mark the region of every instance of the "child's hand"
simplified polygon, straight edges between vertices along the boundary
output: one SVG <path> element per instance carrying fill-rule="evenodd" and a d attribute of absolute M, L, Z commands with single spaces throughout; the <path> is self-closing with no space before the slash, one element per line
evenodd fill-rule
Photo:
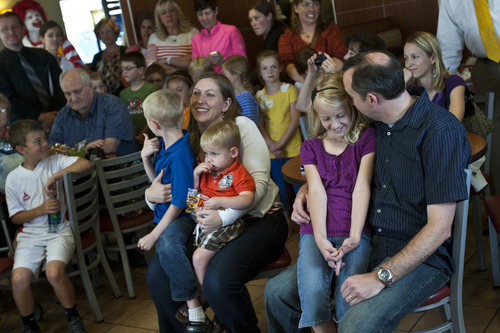
<path fill-rule="evenodd" d="M 341 72 L 343 64 L 343 62 L 336 58 L 331 58 L 328 54 L 324 53 L 326 60 L 322 62 L 321 69 L 324 73 L 332 73 Z"/>
<path fill-rule="evenodd" d="M 201 162 L 194 170 L 194 175 L 197 176 L 201 175 L 203 173 L 207 173 L 211 172 L 213 167 L 210 163 L 206 162 Z"/>
<path fill-rule="evenodd" d="M 269 151 L 273 153 L 274 155 L 274 152 L 280 150 L 281 148 L 278 144 L 277 142 L 270 140 L 272 141 L 268 143 L 268 147 Z"/>
<path fill-rule="evenodd" d="M 333 261 L 328 261 L 328 265 L 335 270 L 336 277 L 337 276 L 338 276 L 340 271 L 345 265 L 345 263 L 341 261 L 343 260 L 338 261 L 332 260 Z"/>
<path fill-rule="evenodd" d="M 280 159 L 284 158 L 284 154 L 282 150 L 281 149 L 277 149 L 279 150 L 272 151 L 273 154 L 276 159 Z"/>
<path fill-rule="evenodd" d="M 215 197 L 213 197 L 208 200 L 204 202 L 204 204 L 203 208 L 209 210 L 216 210 L 220 208 L 224 208 L 222 206 L 221 200 L 222 202 L 221 198 Z"/>
<path fill-rule="evenodd" d="M 40 206 L 41 210 L 41 215 L 46 214 L 50 214 L 58 212 L 60 209 L 60 204 L 59 200 L 50 198 L 52 199 L 48 199 Z"/>
<path fill-rule="evenodd" d="M 352 238 L 346 238 L 343 243 L 339 250 L 342 254 L 342 256 L 351 251 L 357 248 L 358 244 L 359 246 L 360 239 Z"/>
<path fill-rule="evenodd" d="M 139 239 L 137 246 L 139 249 L 147 251 L 151 250 L 152 248 L 155 244 L 158 239 L 158 237 L 151 232 L 150 233 L 143 237 Z"/>
<path fill-rule="evenodd" d="M 316 243 L 318 247 L 318 248 L 326 261 L 330 261 L 335 260 L 337 255 L 338 255 L 338 250 L 334 247 L 333 246 L 331 242 L 325 238 L 321 238 L 323 239 L 316 239 Z"/>
<path fill-rule="evenodd" d="M 144 142 L 143 147 L 141 151 L 141 157 L 142 159 L 146 159 L 150 157 L 152 155 L 160 150 L 160 142 L 158 138 L 149 139 L 149 137 L 147 133 L 143 133 L 144 137 Z"/>
<path fill-rule="evenodd" d="M 44 189 L 46 193 L 49 198 L 55 197 L 57 194 L 57 181 L 52 175 L 48 180 L 44 187 Z"/>

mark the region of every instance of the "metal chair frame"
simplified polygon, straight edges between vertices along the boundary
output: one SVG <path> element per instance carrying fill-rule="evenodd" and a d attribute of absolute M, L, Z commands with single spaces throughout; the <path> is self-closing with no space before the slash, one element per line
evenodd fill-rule
<path fill-rule="evenodd" d="M 463 318 L 462 295 L 465 257 L 466 236 L 469 204 L 469 199 L 463 201 L 457 202 L 453 225 L 452 259 L 455 270 L 450 280 L 449 284 L 440 289 L 435 295 L 441 291 L 447 292 L 447 296 L 441 299 L 433 300 L 433 296 L 414 312 L 421 312 L 436 308 L 440 308 L 443 324 L 427 330 L 419 331 L 419 333 L 433 333 L 444 332 L 450 330 L 455 333 L 465 333 L 465 326 Z M 471 174 L 471 170 L 466 168 L 467 176 L 467 187 L 470 191 Z"/>
<path fill-rule="evenodd" d="M 102 322 L 103 319 L 99 304 L 96 297 L 93 284 L 90 279 L 89 270 L 98 273 L 97 268 L 100 263 L 103 268 L 116 298 L 120 297 L 121 293 L 105 255 L 100 231 L 99 208 L 99 201 L 98 180 L 94 165 L 90 169 L 80 174 L 66 172 L 63 176 L 66 201 L 70 224 L 74 234 L 75 240 L 75 255 L 79 270 L 71 272 L 68 276 L 80 274 L 86 294 L 90 304 L 96 322 Z"/>
<path fill-rule="evenodd" d="M 139 232 L 142 236 L 146 235 L 148 228 L 153 227 L 154 221 L 154 214 L 147 205 L 145 198 L 145 191 L 150 185 L 141 160 L 140 151 L 132 154 L 111 159 L 95 159 L 96 168 L 101 188 L 106 204 L 107 212 L 111 221 L 113 231 L 103 230 L 103 219 L 101 216 L 101 232 L 106 236 L 112 235 L 116 238 L 117 245 L 105 244 L 105 250 L 119 252 L 123 267 L 128 291 L 129 298 L 135 298 L 135 296 L 127 250 L 137 248 L 136 243 L 126 244 L 122 234 Z M 150 255 L 145 252 L 146 262 L 149 263 Z M 128 214 L 135 214 L 139 216 L 129 218 L 125 217 Z M 125 226 L 127 218 L 128 222 L 135 221 Z"/>

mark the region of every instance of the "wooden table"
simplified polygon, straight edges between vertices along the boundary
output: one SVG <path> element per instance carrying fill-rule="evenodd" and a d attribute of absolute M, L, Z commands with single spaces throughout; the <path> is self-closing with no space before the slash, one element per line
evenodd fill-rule
<path fill-rule="evenodd" d="M 284 180 L 290 184 L 300 186 L 306 183 L 306 179 L 305 172 L 301 172 L 300 168 L 301 162 L 300 155 L 295 157 L 294 157 L 285 163 L 282 168 L 282 175 Z"/>
<path fill-rule="evenodd" d="M 471 147 L 472 155 L 471 159 L 471 163 L 476 161 L 480 158 L 486 154 L 487 148 L 487 144 L 486 140 L 482 137 L 478 135 L 474 134 L 468 132 L 467 134 Z"/>
<path fill-rule="evenodd" d="M 301 160 L 300 156 L 296 156 L 284 164 L 282 168 L 282 173 L 284 180 L 291 184 L 295 185 L 300 186 L 306 183 L 306 178 L 305 173 L 300 171 Z M 471 133 L 467 133 L 469 141 L 471 146 L 472 154 L 471 163 L 476 161 L 480 158 L 486 154 L 487 149 L 487 145 L 486 141 L 483 137 Z"/>

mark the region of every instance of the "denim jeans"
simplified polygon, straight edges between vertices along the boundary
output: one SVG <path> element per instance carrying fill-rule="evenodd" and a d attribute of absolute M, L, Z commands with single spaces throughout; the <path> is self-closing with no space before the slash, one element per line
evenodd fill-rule
<path fill-rule="evenodd" d="M 156 244 L 156 253 L 158 254 L 160 264 L 165 272 L 169 276 L 170 284 L 171 296 L 174 301 L 185 301 L 199 296 L 200 292 L 199 287 L 194 270 L 191 263 L 191 255 L 187 250 L 190 239 L 196 224 L 189 215 L 184 215 L 171 222 L 161 235 Z"/>
<path fill-rule="evenodd" d="M 211 308 L 221 321 L 227 332 L 260 332 L 257 325 L 258 321 L 248 291 L 245 286 L 263 267 L 280 255 L 283 249 L 287 235 L 287 224 L 282 209 L 274 213 L 266 215 L 261 218 L 253 218 L 247 221 L 246 227 L 241 235 L 217 252 L 208 267 L 204 280 L 203 292 Z M 152 298 L 157 309 L 160 332 L 185 332 L 186 327 L 178 322 L 175 318 L 175 312 L 183 303 L 177 302 L 172 299 L 173 295 L 178 293 L 172 290 L 171 276 L 177 278 L 178 266 L 164 268 L 156 254 L 148 268 L 147 278 Z M 180 256 L 191 259 L 191 252 L 184 246 L 171 246 L 172 256 Z M 194 272 L 187 282 L 195 278 Z M 182 231 L 178 237 L 182 239 Z"/>
<path fill-rule="evenodd" d="M 449 278 L 445 273 L 438 269 L 424 264 L 421 264 L 408 274 L 388 287 L 384 288 L 378 295 L 370 299 L 364 301 L 352 307 L 346 312 L 342 321 L 339 327 L 339 333 L 370 332 L 391 332 L 395 330 L 404 316 L 417 308 L 439 289 L 448 282 Z"/>
<path fill-rule="evenodd" d="M 274 181 L 278 187 L 281 201 L 283 203 L 285 212 L 290 210 L 290 199 L 288 193 L 290 184 L 285 181 L 282 176 L 282 168 L 285 163 L 292 158 L 284 158 L 282 159 L 271 159 L 271 175 Z M 296 194 L 299 188 L 300 187 L 292 185 L 293 189 Z"/>
<path fill-rule="evenodd" d="M 370 235 L 362 235 L 360 242 L 357 248 L 347 254 L 342 258 L 345 265 L 339 272 L 339 276 L 335 276 L 335 272 L 328 264 L 323 257 L 315 241 L 314 235 L 310 234 L 301 235 L 299 255 L 297 266 L 298 287 L 302 312 L 299 324 L 299 328 L 315 326 L 331 321 L 333 317 L 339 322 L 350 306 L 343 298 L 340 290 L 343 283 L 349 276 L 364 273 L 368 271 L 369 260 L 371 247 Z M 347 237 L 328 237 L 327 239 L 332 243 L 335 248 L 339 248 Z M 335 316 L 332 315 L 330 306 L 332 282 L 334 278 L 334 300 Z"/>
<path fill-rule="evenodd" d="M 422 264 L 411 272 L 377 295 L 352 307 L 345 313 L 339 328 L 339 333 L 362 332 L 391 332 L 396 328 L 403 317 L 417 308 L 429 297 L 446 283 L 450 279 L 443 272 L 435 268 Z M 299 319 L 301 314 L 297 280 L 297 266 L 295 265 L 268 281 L 265 290 L 265 307 L 269 333 L 280 333 L 309 332 L 310 329 L 298 329 Z"/>

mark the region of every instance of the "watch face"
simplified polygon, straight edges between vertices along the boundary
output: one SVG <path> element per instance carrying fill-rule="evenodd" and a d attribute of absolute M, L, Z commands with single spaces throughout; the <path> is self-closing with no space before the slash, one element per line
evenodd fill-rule
<path fill-rule="evenodd" d="M 379 268 L 377 271 L 378 276 L 380 280 L 381 281 L 386 284 L 390 284 L 392 281 L 392 275 L 390 271 L 384 268 Z"/>
<path fill-rule="evenodd" d="M 383 269 L 379 271 L 379 276 L 382 281 L 386 282 L 390 280 L 390 274 L 388 270 Z"/>

